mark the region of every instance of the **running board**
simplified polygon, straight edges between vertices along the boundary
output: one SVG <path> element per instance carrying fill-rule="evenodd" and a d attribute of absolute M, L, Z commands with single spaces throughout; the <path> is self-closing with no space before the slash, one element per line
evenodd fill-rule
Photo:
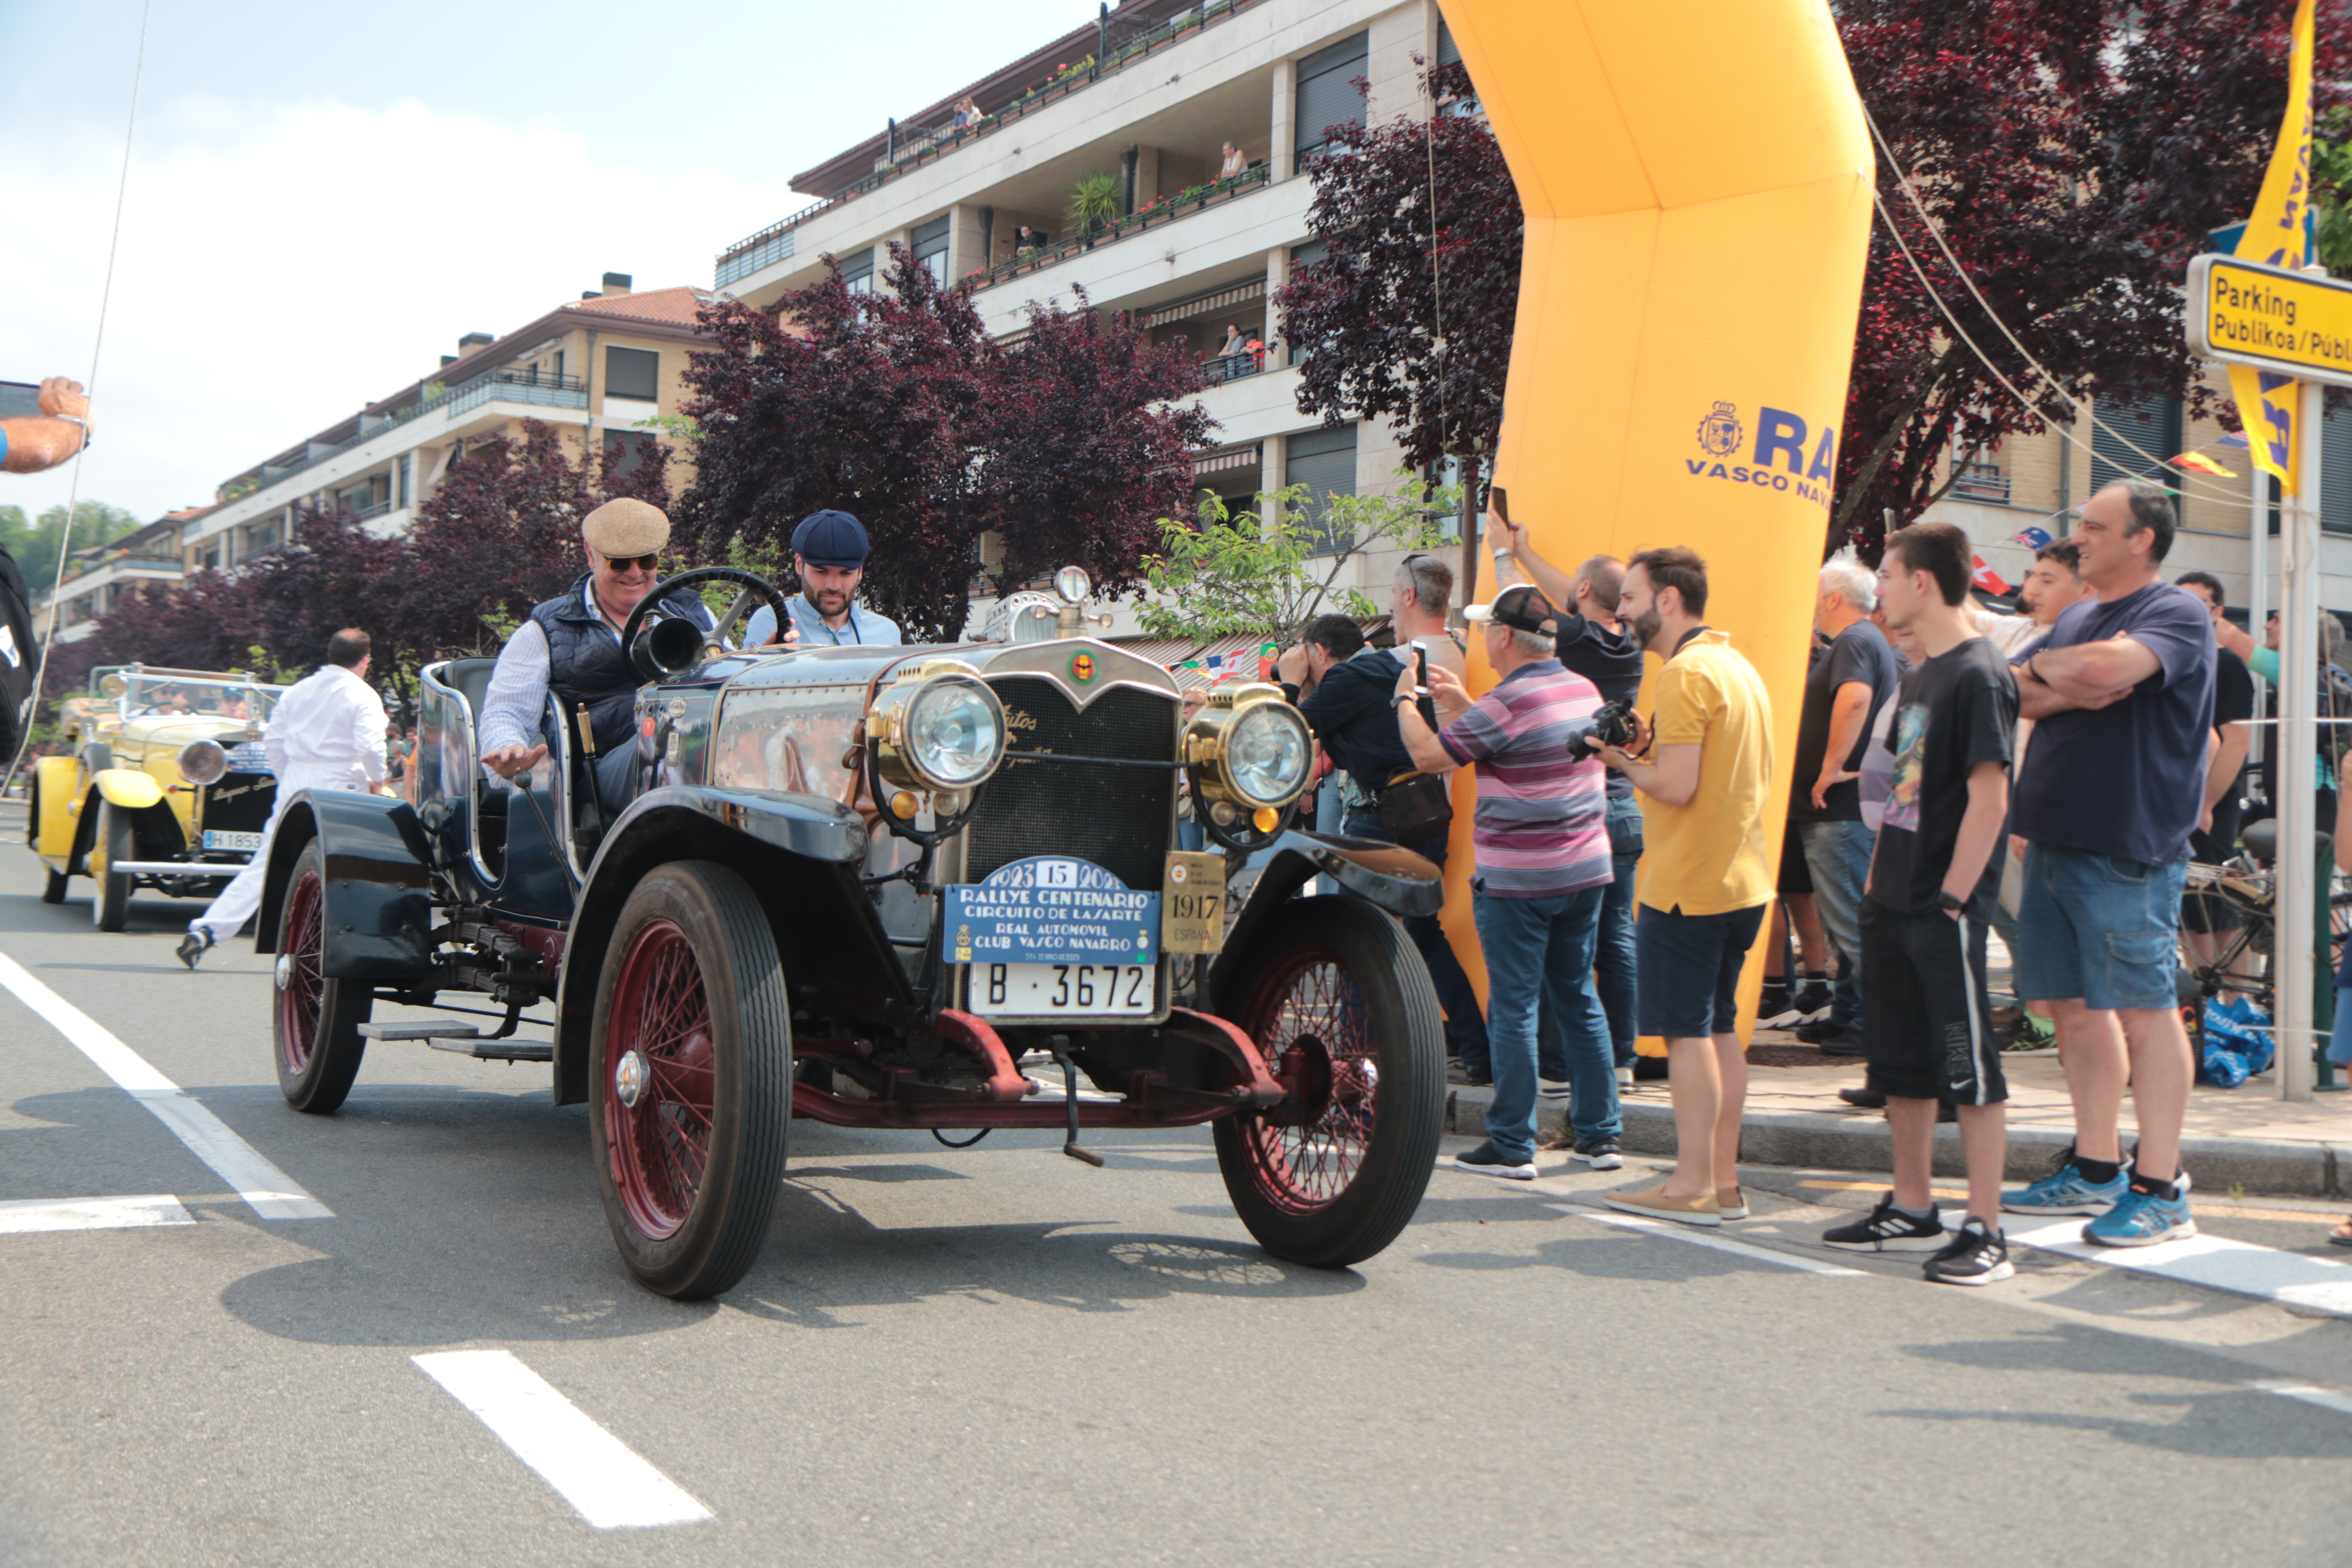
<path fill-rule="evenodd" d="M 482 1038 L 479 1027 L 442 1023 L 390 1025 L 365 1023 L 357 1027 L 362 1037 L 381 1042 L 421 1041 L 435 1049 L 469 1056 L 475 1059 L 549 1062 L 554 1058 L 551 1041 Z"/>
<path fill-rule="evenodd" d="M 107 863 L 108 871 L 140 875 L 211 878 L 233 878 L 245 868 L 243 863 L 163 862 L 124 860 Z"/>

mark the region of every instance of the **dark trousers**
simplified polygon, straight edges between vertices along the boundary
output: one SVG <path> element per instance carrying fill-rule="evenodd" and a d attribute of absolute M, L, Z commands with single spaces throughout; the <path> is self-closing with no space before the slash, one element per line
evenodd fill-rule
<path fill-rule="evenodd" d="M 1614 879 L 1604 895 L 1596 953 L 1595 980 L 1612 1041 L 1614 1066 L 1627 1067 L 1635 1060 L 1638 969 L 1634 916 L 1635 879 L 1643 847 L 1643 820 L 1633 798 L 1612 796 L 1606 805 Z"/>
<path fill-rule="evenodd" d="M 1449 1050 L 1468 1068 L 1483 1073 L 1489 1069 L 1487 1027 L 1472 984 L 1457 959 L 1436 915 L 1403 918 L 1402 924 L 1425 962 L 1445 1016 Z M 1388 842 L 1397 842 L 1375 812 L 1362 811 L 1348 818 L 1345 830 L 1349 836 Z M 1443 869 L 1447 860 L 1447 835 L 1442 832 L 1423 840 L 1400 846 L 1425 858 Z"/>

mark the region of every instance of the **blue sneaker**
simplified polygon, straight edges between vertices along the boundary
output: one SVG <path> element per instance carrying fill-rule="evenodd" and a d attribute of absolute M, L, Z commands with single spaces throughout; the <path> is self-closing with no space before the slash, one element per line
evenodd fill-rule
<path fill-rule="evenodd" d="M 2003 1193 L 2001 1205 L 2004 1212 L 2030 1215 L 2105 1215 L 2123 1200 L 2129 1190 L 2129 1176 L 2121 1170 L 2110 1183 L 2094 1184 L 2084 1177 L 2071 1152 L 2054 1173 L 2016 1192 Z"/>
<path fill-rule="evenodd" d="M 2184 1186 L 2179 1198 L 2170 1199 L 2127 1187 L 2127 1191 L 2113 1208 L 2084 1226 L 2084 1240 L 2109 1247 L 2142 1247 L 2194 1237 L 2198 1234 Z"/>

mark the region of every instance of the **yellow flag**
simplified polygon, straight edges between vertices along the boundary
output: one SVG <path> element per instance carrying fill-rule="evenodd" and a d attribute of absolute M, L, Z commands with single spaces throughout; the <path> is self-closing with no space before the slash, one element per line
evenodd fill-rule
<path fill-rule="evenodd" d="M 2305 264 L 2311 159 L 2311 93 L 2314 0 L 2299 0 L 2294 22 L 2288 99 L 2280 133 L 2261 192 L 2235 253 L 2236 258 L 2295 268 Z M 2294 377 L 2234 364 L 2228 367 L 2231 390 L 2249 437 L 2250 454 L 2259 468 L 2277 478 L 2284 493 L 2294 494 L 2301 433 L 2296 430 L 2299 384 Z"/>

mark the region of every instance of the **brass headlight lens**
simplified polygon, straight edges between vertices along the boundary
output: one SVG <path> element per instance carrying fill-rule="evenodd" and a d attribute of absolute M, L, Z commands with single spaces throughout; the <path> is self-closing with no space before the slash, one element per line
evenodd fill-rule
<path fill-rule="evenodd" d="M 1312 744 L 1304 719 L 1273 685 L 1253 683 L 1213 694 L 1184 731 L 1183 757 L 1194 771 L 1196 790 L 1212 803 L 1230 803 L 1250 810 L 1285 807 L 1303 794 L 1311 773 Z"/>
<path fill-rule="evenodd" d="M 182 776 L 189 783 L 199 785 L 209 785 L 217 782 L 227 773 L 227 758 L 225 749 L 212 740 L 197 740 L 184 746 L 178 754 L 177 764 Z"/>
<path fill-rule="evenodd" d="M 971 667 L 953 660 L 929 660 L 901 675 L 892 688 L 878 697 L 866 722 L 877 770 L 887 782 L 901 788 L 945 792 L 969 792 L 992 775 L 1004 755 L 1008 732 L 1002 703 Z"/>

